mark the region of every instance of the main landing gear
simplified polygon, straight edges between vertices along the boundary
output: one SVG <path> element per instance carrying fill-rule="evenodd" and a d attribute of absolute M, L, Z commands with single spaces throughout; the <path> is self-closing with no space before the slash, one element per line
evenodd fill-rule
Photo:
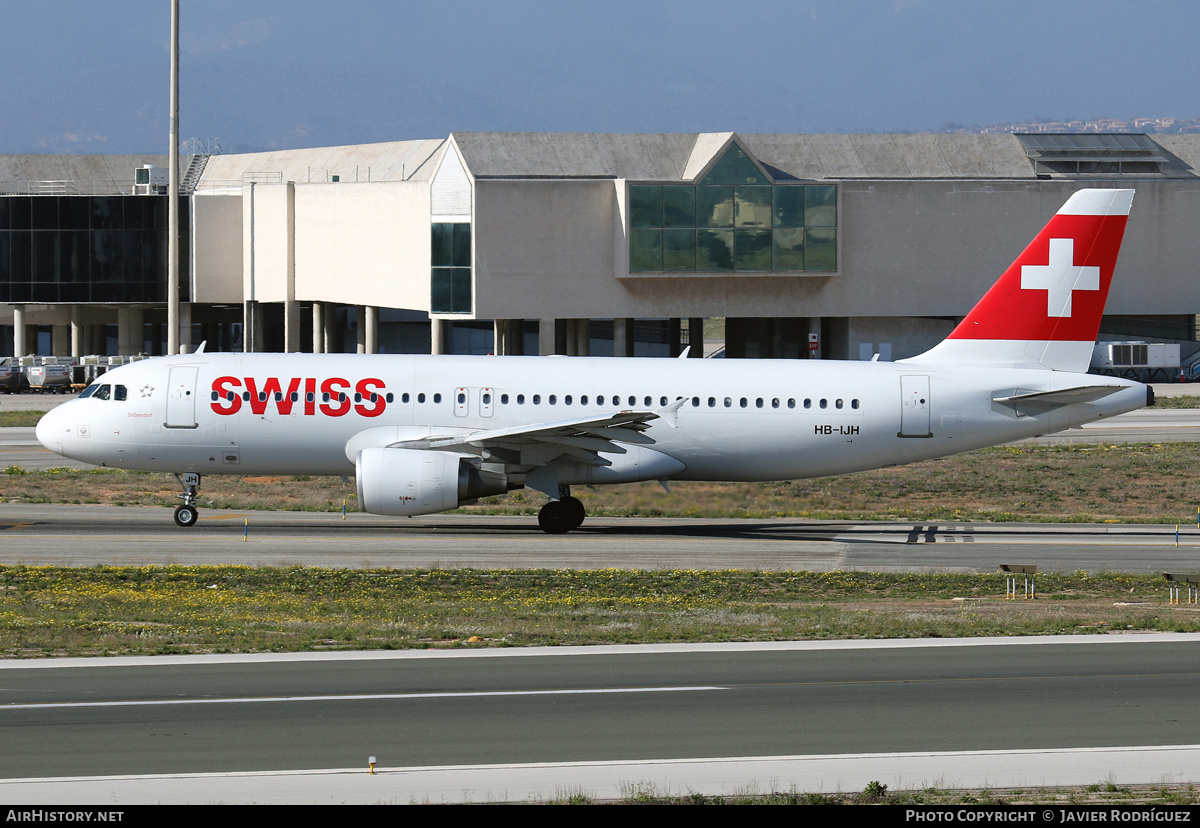
<path fill-rule="evenodd" d="M 185 473 L 182 477 L 175 475 L 185 491 L 178 496 L 184 503 L 176 508 L 174 514 L 174 520 L 179 527 L 191 527 L 197 522 L 199 515 L 196 506 L 200 481 L 200 475 L 195 473 Z"/>
<path fill-rule="evenodd" d="M 559 485 L 559 499 L 550 501 L 543 506 L 538 515 L 538 521 L 541 528 L 549 534 L 563 534 L 579 527 L 585 519 L 585 510 L 581 501 L 571 496 L 569 486 L 565 485 Z"/>

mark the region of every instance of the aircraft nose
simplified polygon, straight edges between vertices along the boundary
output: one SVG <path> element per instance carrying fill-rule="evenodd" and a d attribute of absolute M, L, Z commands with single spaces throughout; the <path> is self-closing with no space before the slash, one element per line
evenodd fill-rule
<path fill-rule="evenodd" d="M 39 421 L 35 430 L 35 435 L 38 441 L 47 449 L 61 455 L 63 451 L 63 437 L 66 427 L 66 421 L 60 410 L 61 406 L 46 413 Z"/>

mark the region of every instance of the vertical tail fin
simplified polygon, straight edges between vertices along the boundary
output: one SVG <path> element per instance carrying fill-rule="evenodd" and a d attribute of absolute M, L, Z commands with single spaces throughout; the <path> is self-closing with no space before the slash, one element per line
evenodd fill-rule
<path fill-rule="evenodd" d="M 1074 193 L 943 343 L 908 361 L 916 363 L 969 364 L 1016 367 L 1042 367 L 1050 370 L 1087 372 L 1133 197 L 1134 190 L 1086 189 Z"/>

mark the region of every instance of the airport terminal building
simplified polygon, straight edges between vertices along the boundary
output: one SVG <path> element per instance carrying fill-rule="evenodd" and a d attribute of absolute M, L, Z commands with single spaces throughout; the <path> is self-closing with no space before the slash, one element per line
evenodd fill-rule
<path fill-rule="evenodd" d="M 931 347 L 953 327 L 1075 189 L 1096 186 L 1137 190 L 1101 338 L 1179 341 L 1185 354 L 1196 351 L 1200 249 L 1200 135 L 1089 134 L 945 135 L 539 134 L 455 133 L 443 139 L 247 154 L 185 156 L 181 163 L 181 342 L 185 351 L 206 340 L 208 350 L 609 355 L 700 356 L 705 350 L 703 319 L 723 317 L 725 354 L 735 358 L 904 358 Z M 0 157 L 0 354 L 164 353 L 167 312 L 165 156 L 28 156 Z"/>

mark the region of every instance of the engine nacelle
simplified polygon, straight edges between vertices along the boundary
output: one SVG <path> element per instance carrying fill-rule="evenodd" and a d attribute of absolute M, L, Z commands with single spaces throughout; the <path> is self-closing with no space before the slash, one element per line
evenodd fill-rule
<path fill-rule="evenodd" d="M 509 488 L 505 473 L 475 466 L 471 457 L 447 452 L 383 447 L 371 447 L 358 452 L 356 459 L 357 488 L 360 507 L 366 512 L 384 515 L 409 516 L 434 513 L 452 509 L 483 496 L 505 493 Z"/>

